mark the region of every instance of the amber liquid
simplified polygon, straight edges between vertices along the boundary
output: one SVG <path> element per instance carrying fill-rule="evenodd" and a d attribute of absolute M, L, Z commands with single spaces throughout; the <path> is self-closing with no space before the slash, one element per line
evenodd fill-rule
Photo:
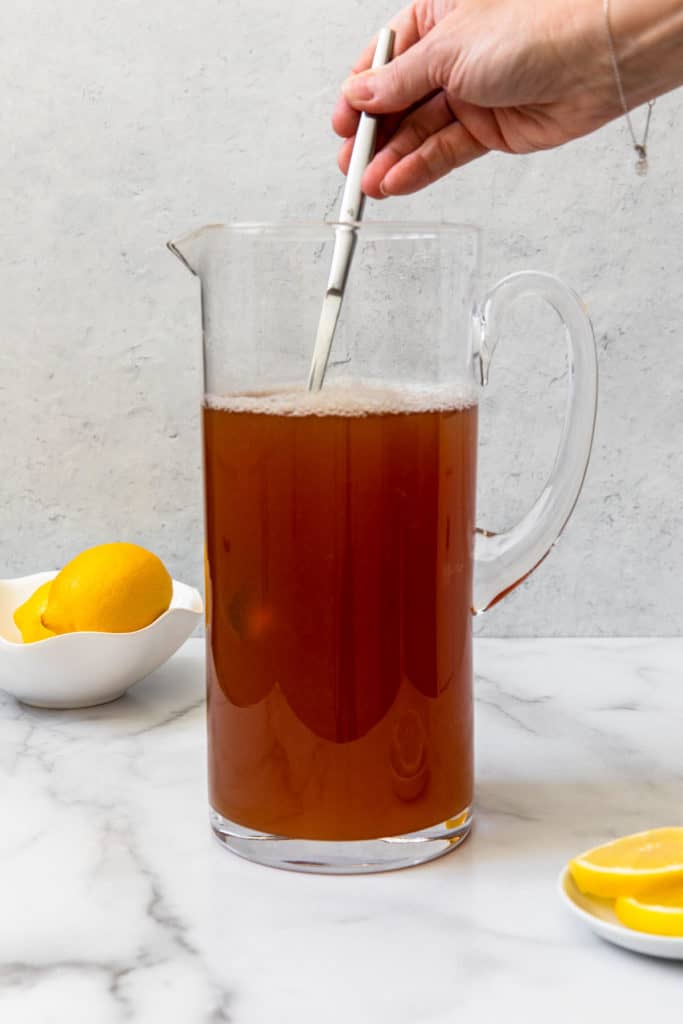
<path fill-rule="evenodd" d="M 224 817 L 246 827 L 291 838 L 357 840 L 404 834 L 455 818 L 471 805 L 473 778 L 471 644 L 471 606 L 477 422 L 476 405 L 451 408 L 443 397 L 430 409 L 428 397 L 369 393 L 366 402 L 361 391 L 350 406 L 329 401 L 311 414 L 304 398 L 273 397 L 204 408 L 207 553 L 209 770 L 211 806 Z"/>

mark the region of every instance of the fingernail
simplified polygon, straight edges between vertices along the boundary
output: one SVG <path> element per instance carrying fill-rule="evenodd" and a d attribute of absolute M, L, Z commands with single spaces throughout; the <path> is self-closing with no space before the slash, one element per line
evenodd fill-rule
<path fill-rule="evenodd" d="M 374 91 L 371 76 L 367 74 L 361 74 L 352 76 L 345 81 L 342 86 L 342 91 L 344 95 L 349 102 L 365 102 L 371 100 L 374 95 Z"/>
<path fill-rule="evenodd" d="M 388 187 L 385 183 L 386 182 L 386 178 L 379 184 L 379 190 L 382 195 L 386 197 L 390 196 L 391 194 Z"/>

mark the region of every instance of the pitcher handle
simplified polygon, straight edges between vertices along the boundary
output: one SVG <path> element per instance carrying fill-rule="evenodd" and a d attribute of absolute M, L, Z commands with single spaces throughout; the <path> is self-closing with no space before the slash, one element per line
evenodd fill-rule
<path fill-rule="evenodd" d="M 539 295 L 556 311 L 564 328 L 568 354 L 568 397 L 567 412 L 555 461 L 550 477 L 537 501 L 519 523 L 507 532 L 496 534 L 478 530 L 475 545 L 475 566 L 472 609 L 478 614 L 490 608 L 523 581 L 545 558 L 557 541 L 572 513 L 582 488 L 591 452 L 596 419 L 598 386 L 597 354 L 592 325 L 578 296 L 553 275 L 530 271 L 513 274 L 500 281 L 488 294 L 475 315 L 476 358 L 479 365 L 482 386 L 487 383 L 490 362 L 500 329 L 501 315 L 508 304 L 523 296 Z"/>

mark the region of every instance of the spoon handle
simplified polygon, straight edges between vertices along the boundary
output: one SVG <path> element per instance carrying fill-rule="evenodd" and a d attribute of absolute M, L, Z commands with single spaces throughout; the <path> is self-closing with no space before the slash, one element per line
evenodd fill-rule
<path fill-rule="evenodd" d="M 360 118 L 343 192 L 326 295 L 323 304 L 308 380 L 309 390 L 319 390 L 324 380 L 345 286 L 355 247 L 357 236 L 355 226 L 363 215 L 364 197 L 361 186 L 363 174 L 374 153 L 377 135 L 378 117 L 363 112 Z M 374 69 L 391 61 L 395 38 L 394 30 L 385 27 L 380 31 L 372 65 Z"/>
<path fill-rule="evenodd" d="M 374 153 L 378 124 L 378 117 L 364 112 L 360 117 L 343 193 L 339 218 L 341 222 L 356 221 L 361 217 L 363 198 L 361 183 L 364 172 Z M 373 69 L 385 65 L 391 60 L 395 36 L 394 30 L 383 28 L 379 34 L 372 65 Z"/>

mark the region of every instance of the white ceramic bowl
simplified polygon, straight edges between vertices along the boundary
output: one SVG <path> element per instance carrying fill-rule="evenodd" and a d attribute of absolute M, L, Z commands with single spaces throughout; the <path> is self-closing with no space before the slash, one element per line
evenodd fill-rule
<path fill-rule="evenodd" d="M 650 956 L 675 960 L 683 960 L 683 938 L 655 935 L 628 928 L 621 923 L 614 912 L 612 901 L 595 898 L 581 893 L 572 878 L 569 869 L 565 868 L 560 877 L 558 886 L 561 899 L 565 905 L 581 922 L 602 939 L 628 950 Z"/>
<path fill-rule="evenodd" d="M 131 633 L 78 632 L 60 635 L 29 644 L 22 644 L 20 633 L 13 620 L 13 613 L 38 587 L 56 575 L 55 571 L 14 579 L 0 580 L 0 688 L 7 691 L 24 703 L 43 708 L 64 709 L 89 707 L 112 701 L 123 695 L 130 686 L 139 681 L 170 658 L 190 635 L 202 617 L 203 607 L 201 596 L 195 589 L 174 580 L 170 609 L 147 627 Z"/>

